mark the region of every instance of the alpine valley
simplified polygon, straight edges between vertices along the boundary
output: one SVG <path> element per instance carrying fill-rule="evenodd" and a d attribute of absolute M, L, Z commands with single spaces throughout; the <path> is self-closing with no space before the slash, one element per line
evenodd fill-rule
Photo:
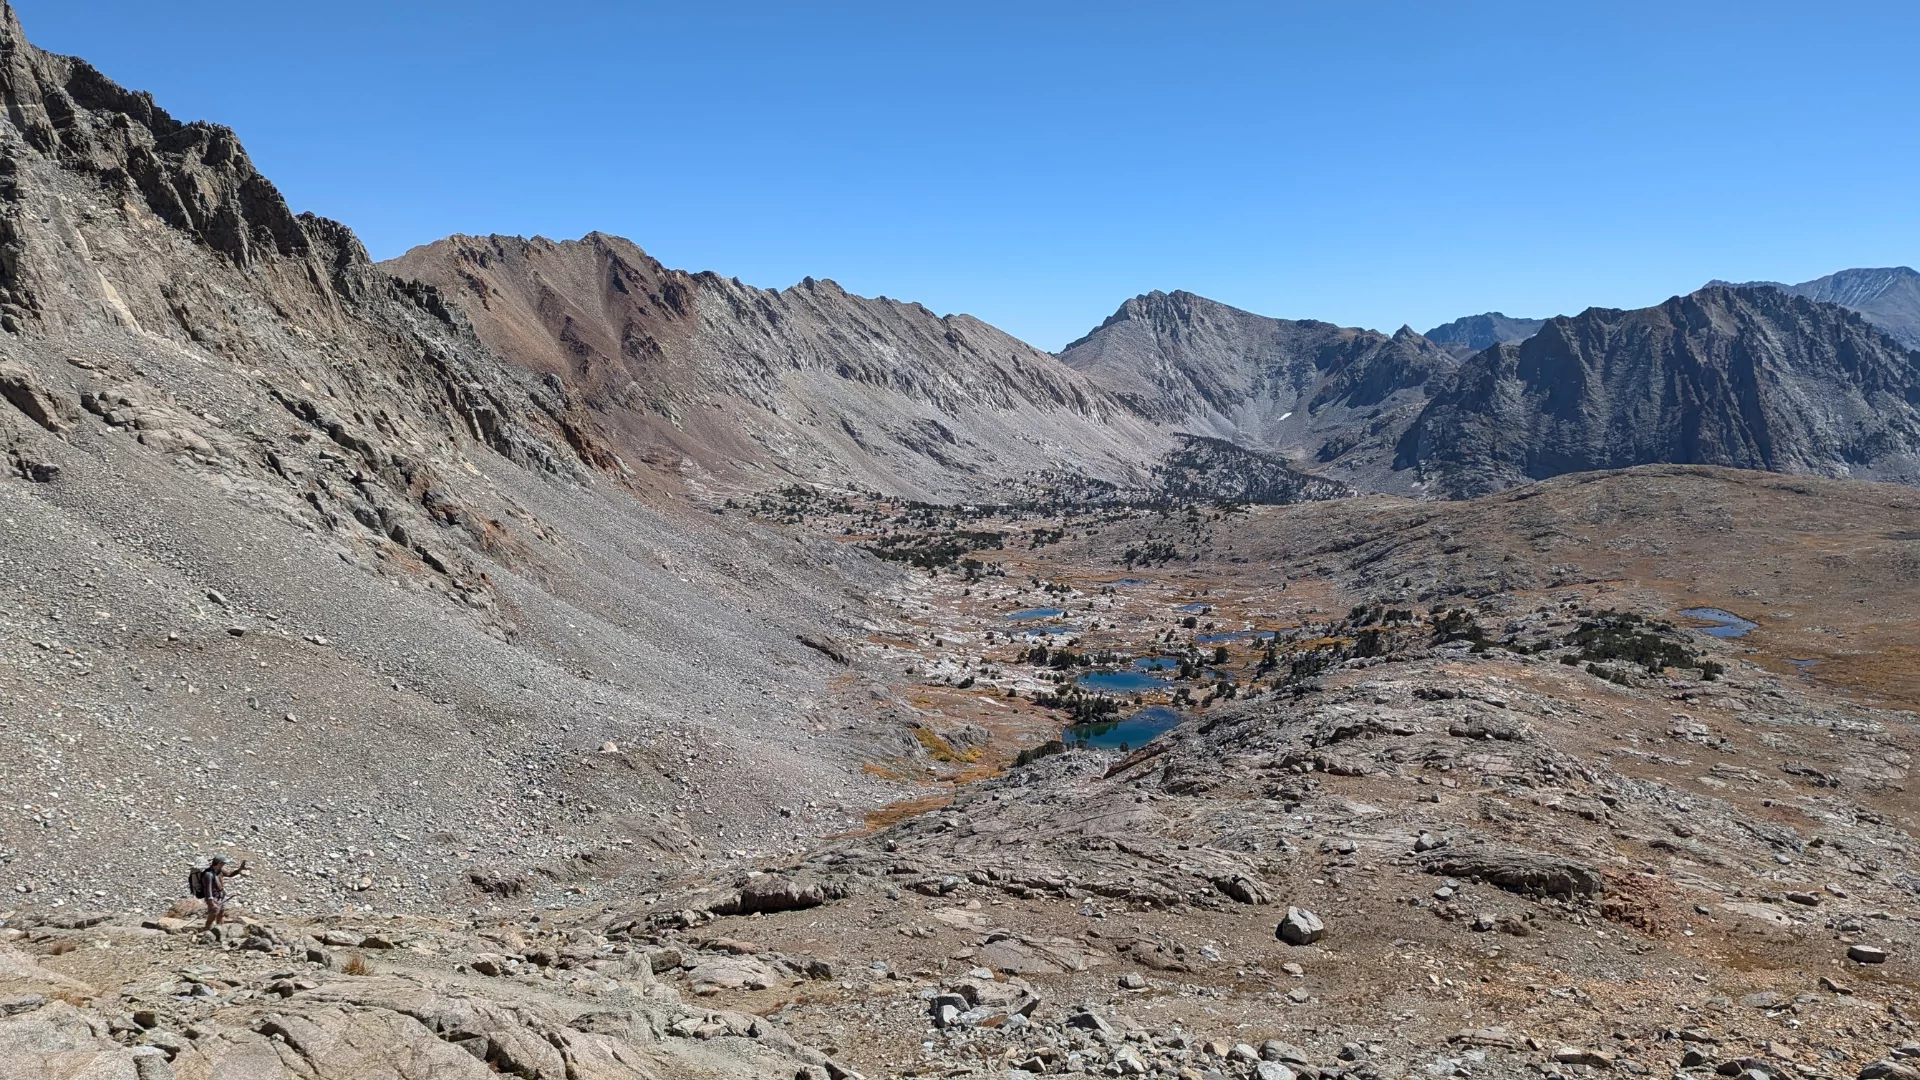
<path fill-rule="evenodd" d="M 1263 317 L 1180 291 L 1137 296 L 1056 356 L 973 319 L 810 280 L 779 290 L 664 267 L 629 240 L 453 236 L 377 264 L 347 226 L 293 210 L 226 127 L 184 122 L 80 60 L 39 51 L 0 1 L 0 949 L 0 1080 L 710 1080 L 1067 1075 L 1295 1080 L 1642 1075 L 1788 1080 L 1920 1077 L 1920 809 L 1908 791 L 1920 695 L 1920 374 L 1913 270 L 1848 270 L 1803 285 L 1717 283 L 1651 307 L 1535 319 L 1475 314 L 1421 335 Z M 180 879 L 216 852 L 244 861 L 227 921 L 209 929 Z"/>

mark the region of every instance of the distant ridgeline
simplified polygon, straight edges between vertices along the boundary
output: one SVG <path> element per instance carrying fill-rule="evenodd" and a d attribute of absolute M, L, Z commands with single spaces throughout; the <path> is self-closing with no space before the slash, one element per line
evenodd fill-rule
<path fill-rule="evenodd" d="M 225 127 L 183 123 L 79 61 L 33 50 L 1 2 L 8 142 L 0 151 L 0 341 L 18 346 L 0 385 L 0 451 L 19 475 L 52 477 L 58 448 L 42 444 L 80 403 L 64 341 L 93 334 L 95 351 L 136 353 L 161 340 L 270 377 L 275 408 L 324 431 L 393 490 L 370 506 L 267 466 L 297 515 L 335 532 L 352 520 L 418 554 L 426 535 L 395 516 L 413 504 L 422 520 L 449 520 L 447 482 L 423 480 L 435 457 L 464 438 L 567 483 L 603 478 L 645 498 L 779 491 L 791 484 L 851 485 L 945 505 L 1014 498 L 1029 487 L 1093 501 L 1140 498 L 1289 503 L 1368 493 L 1464 498 L 1570 472 L 1670 463 L 1920 483 L 1920 275 L 1907 268 L 1848 270 L 1802 284 L 1714 285 L 1639 311 L 1599 309 L 1544 320 L 1475 314 L 1418 334 L 1269 318 L 1177 290 L 1133 297 L 1086 336 L 1051 355 L 968 315 L 938 315 L 915 303 L 857 296 L 824 279 L 773 290 L 663 266 L 630 241 L 595 233 L 578 241 L 454 236 L 375 265 L 345 225 L 294 213 Z M 133 420 L 133 406 L 95 398 L 95 411 L 153 444 L 217 451 L 228 439 L 191 414 Z M 407 415 L 342 404 L 342 356 L 371 400 L 403 398 Z M 151 411 L 156 399 L 128 385 L 124 396 Z M 474 544 L 494 543 L 485 521 L 474 521 Z M 87 252 L 115 252 L 105 270 Z"/>
<path fill-rule="evenodd" d="M 1278 502 L 1337 497 L 1342 490 L 1463 499 L 1562 474 L 1666 463 L 1712 465 L 1794 474 L 1920 483 L 1920 355 L 1907 342 L 1920 328 L 1920 274 L 1898 270 L 1846 272 L 1800 286 L 1711 286 L 1642 310 L 1597 309 L 1541 321 L 1477 315 L 1436 328 L 1438 342 L 1404 328 L 1392 336 L 1320 323 L 1263 318 L 1184 293 L 1152 294 L 1131 300 L 1094 332 L 1062 351 L 1062 360 L 1156 423 L 1183 434 L 1154 473 L 1169 494 Z"/>

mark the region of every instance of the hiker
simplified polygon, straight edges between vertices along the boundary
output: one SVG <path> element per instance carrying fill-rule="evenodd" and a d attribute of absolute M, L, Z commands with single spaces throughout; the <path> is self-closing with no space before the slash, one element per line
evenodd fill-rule
<path fill-rule="evenodd" d="M 194 898 L 204 900 L 206 904 L 206 921 L 204 929 L 209 930 L 224 919 L 226 912 L 226 896 L 224 880 L 245 872 L 249 864 L 245 860 L 233 869 L 231 862 L 225 855 L 215 855 L 205 868 L 192 870 L 190 878 L 190 889 Z"/>

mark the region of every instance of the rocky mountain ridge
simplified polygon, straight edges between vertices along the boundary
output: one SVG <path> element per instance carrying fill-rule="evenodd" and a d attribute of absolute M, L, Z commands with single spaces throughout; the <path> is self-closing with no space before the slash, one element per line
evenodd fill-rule
<path fill-rule="evenodd" d="M 176 865 L 224 846 L 272 852 L 275 903 L 291 913 L 373 891 L 395 907 L 432 906 L 496 862 L 595 857 L 646 866 L 647 854 L 603 851 L 607 819 L 629 820 L 643 852 L 723 853 L 750 823 L 790 843 L 803 832 L 844 830 L 880 782 L 858 770 L 871 714 L 830 730 L 820 710 L 838 669 L 798 639 L 866 632 L 868 589 L 894 575 L 837 544 L 781 538 L 690 504 L 675 477 L 621 458 L 589 406 L 557 379 L 502 361 L 434 288 L 379 271 L 345 226 L 290 211 L 225 128 L 180 123 L 80 62 L 33 49 L 9 6 L 0 4 L 0 232 L 1 236 L 0 448 L 9 463 L 0 486 L 0 631 L 9 792 L 85 782 L 88 798 L 10 802 L 6 822 L 57 822 L 103 855 L 6 834 L 5 858 L 37 855 L 18 895 L 177 881 Z M 815 790 L 814 806 L 783 817 L 742 789 Z M 63 773 L 81 742 L 86 763 Z"/>
<path fill-rule="evenodd" d="M 459 236 L 417 249 L 383 267 L 401 278 L 428 282 L 464 310 L 492 350 L 577 392 L 628 458 L 660 463 L 701 484 L 761 491 L 796 479 L 871 487 L 929 498 L 972 496 L 997 481 L 1062 470 L 1133 487 L 1144 484 L 1147 465 L 1172 446 L 1166 435 L 1052 357 L 968 315 L 937 317 L 921 305 L 853 296 L 831 281 L 807 280 L 787 290 L 762 290 L 711 274 L 668 270 L 627 240 L 595 234 L 576 242 Z"/>
<path fill-rule="evenodd" d="M 1915 482 L 1920 426 L 1913 389 L 1920 363 L 1903 343 L 1845 306 L 1760 287 L 1717 286 L 1640 311 L 1595 310 L 1539 322 L 1533 334 L 1466 354 L 1459 342 L 1523 334 L 1527 323 L 1488 317 L 1443 326 L 1445 347 L 1405 329 L 1394 335 L 1264 318 L 1185 294 L 1150 294 L 1130 301 L 1094 333 L 1067 347 L 1061 357 L 1158 422 L 1281 456 L 1361 490 L 1463 497 L 1565 473 L 1664 462 Z"/>
<path fill-rule="evenodd" d="M 1909 347 L 1920 348 L 1920 273 L 1907 266 L 1883 268 L 1857 268 L 1844 270 L 1809 281 L 1791 285 L 1777 282 L 1748 282 L 1736 287 L 1770 287 L 1810 299 L 1837 304 L 1852 309 Z M 1733 283 L 1715 281 L 1709 285 L 1729 285 Z"/>
<path fill-rule="evenodd" d="M 1713 287 L 1640 311 L 1594 310 L 1548 321 L 1540 333 L 1522 343 L 1498 345 L 1470 359 L 1439 389 L 1401 440 L 1395 468 L 1414 471 L 1452 497 L 1478 494 L 1560 474 L 1665 462 L 1720 465 L 1792 473 L 1920 482 L 1920 357 L 1848 309 L 1762 288 Z"/>

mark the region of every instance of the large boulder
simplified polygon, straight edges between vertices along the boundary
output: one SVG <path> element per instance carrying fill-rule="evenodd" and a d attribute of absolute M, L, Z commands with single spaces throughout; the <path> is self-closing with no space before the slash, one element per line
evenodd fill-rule
<path fill-rule="evenodd" d="M 79 416 L 78 409 L 71 403 L 47 390 L 28 369 L 18 363 L 0 362 L 0 396 L 37 424 L 49 431 L 57 432 L 70 428 Z"/>
<path fill-rule="evenodd" d="M 1327 926 L 1313 911 L 1289 906 L 1286 916 L 1277 927 L 1276 936 L 1283 941 L 1293 945 L 1305 945 L 1317 942 L 1325 936 Z"/>
<path fill-rule="evenodd" d="M 848 896 L 851 890 L 845 882 L 826 880 L 801 881 L 781 874 L 764 874 L 749 879 L 735 896 L 714 905 L 709 909 L 716 915 L 731 915 L 767 914 L 815 907 Z"/>
<path fill-rule="evenodd" d="M 1429 852 L 1421 860 L 1421 865 L 1428 873 L 1484 882 L 1508 891 L 1529 895 L 1551 895 L 1574 899 L 1587 899 L 1599 897 L 1604 889 L 1602 875 L 1596 868 L 1565 857 L 1494 845 L 1477 845 L 1469 847 L 1453 846 Z"/>
<path fill-rule="evenodd" d="M 719 956 L 703 959 L 689 970 L 688 981 L 695 994 L 705 995 L 722 990 L 755 990 L 770 989 L 780 984 L 779 977 L 765 964 L 749 956 Z"/>

